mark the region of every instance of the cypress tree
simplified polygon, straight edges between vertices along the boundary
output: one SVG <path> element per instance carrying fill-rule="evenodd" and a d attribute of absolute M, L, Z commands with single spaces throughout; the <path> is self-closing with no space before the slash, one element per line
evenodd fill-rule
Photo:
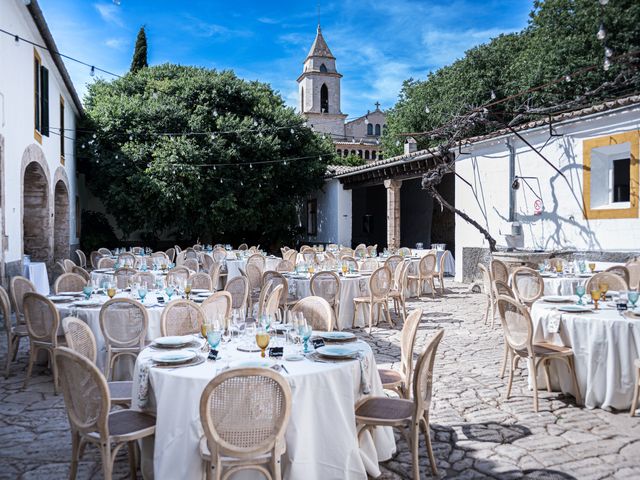
<path fill-rule="evenodd" d="M 140 28 L 140 29 L 137 35 L 134 52 L 130 69 L 131 72 L 134 73 L 143 68 L 145 68 L 148 66 L 147 57 L 147 43 L 146 34 L 144 26 Z"/>

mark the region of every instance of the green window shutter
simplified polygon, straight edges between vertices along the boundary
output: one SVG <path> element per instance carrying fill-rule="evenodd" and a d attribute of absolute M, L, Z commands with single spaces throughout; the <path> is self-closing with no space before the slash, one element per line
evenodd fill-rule
<path fill-rule="evenodd" d="M 42 89 L 41 94 L 41 131 L 42 135 L 49 136 L 49 78 L 48 71 L 45 67 L 41 67 L 41 85 Z"/>
<path fill-rule="evenodd" d="M 35 130 L 39 132 L 41 130 L 40 113 L 40 63 L 36 58 L 34 61 L 34 126 Z"/>

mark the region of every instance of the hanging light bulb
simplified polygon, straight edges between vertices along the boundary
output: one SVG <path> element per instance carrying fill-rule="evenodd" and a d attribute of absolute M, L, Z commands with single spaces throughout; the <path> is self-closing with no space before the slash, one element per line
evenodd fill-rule
<path fill-rule="evenodd" d="M 491 100 L 495 100 L 496 99 L 496 95 L 494 91 L 495 90 L 491 90 L 490 96 Z"/>
<path fill-rule="evenodd" d="M 95 67 L 93 66 L 91 66 L 90 75 L 93 77 L 95 74 Z"/>
<path fill-rule="evenodd" d="M 395 144 L 396 146 L 400 146 L 400 141 L 398 140 L 396 140 Z"/>
<path fill-rule="evenodd" d="M 368 119 L 369 118 L 365 118 L 364 123 L 367 125 L 370 123 Z"/>
<path fill-rule="evenodd" d="M 250 162 L 249 168 L 250 166 L 250 169 L 253 169 L 253 166 Z"/>
<path fill-rule="evenodd" d="M 283 163 L 283 165 L 287 166 L 285 165 L 287 165 L 287 161 L 285 160 Z"/>
<path fill-rule="evenodd" d="M 320 156 L 318 157 L 319 161 L 322 161 L 322 156 Z"/>
<path fill-rule="evenodd" d="M 223 179 L 221 177 L 220 181 L 221 185 L 223 183 Z"/>
<path fill-rule="evenodd" d="M 290 131 L 291 134 L 294 134 L 295 133 L 293 128 L 291 128 Z"/>
<path fill-rule="evenodd" d="M 213 133 L 212 132 L 210 136 L 211 140 L 214 140 L 215 138 L 215 134 Z"/>
<path fill-rule="evenodd" d="M 216 111 L 214 108 L 213 115 L 215 117 L 219 116 L 218 115 L 217 109 Z"/>
<path fill-rule="evenodd" d="M 216 170 L 216 166 L 214 164 L 213 168 L 214 172 Z"/>
<path fill-rule="evenodd" d="M 600 5 L 605 6 L 609 3 L 609 0 L 599 0 Z"/>
<path fill-rule="evenodd" d="M 258 125 L 258 123 L 254 118 L 253 122 L 253 126 L 257 127 Z"/>
<path fill-rule="evenodd" d="M 564 78 L 565 82 L 569 83 L 570 81 L 571 83 L 572 79 L 570 75 L 566 75 Z"/>
<path fill-rule="evenodd" d="M 129 135 L 129 141 L 133 141 L 133 135 Z"/>
<path fill-rule="evenodd" d="M 425 113 L 428 113 L 426 114 L 430 113 L 430 110 L 428 105 L 425 105 Z"/>
<path fill-rule="evenodd" d="M 611 48 L 607 47 L 606 46 L 604 50 L 605 54 L 605 57 L 609 58 L 613 56 L 613 52 Z"/>
<path fill-rule="evenodd" d="M 609 70 L 611 66 L 611 62 L 609 58 L 605 58 L 603 66 L 604 70 L 607 71 Z"/>
<path fill-rule="evenodd" d="M 606 38 L 606 31 L 603 23 L 601 23 L 598 31 L 596 37 L 597 35 L 597 39 L 602 41 L 603 40 Z"/>

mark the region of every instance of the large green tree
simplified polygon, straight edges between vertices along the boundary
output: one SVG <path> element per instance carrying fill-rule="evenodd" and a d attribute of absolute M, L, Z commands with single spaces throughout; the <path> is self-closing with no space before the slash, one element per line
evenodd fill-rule
<path fill-rule="evenodd" d="M 147 54 L 147 41 L 145 28 L 143 25 L 138 32 L 135 44 L 130 71 L 134 73 L 143 68 L 148 67 Z"/>
<path fill-rule="evenodd" d="M 231 72 L 167 64 L 147 68 L 110 82 L 101 80 L 91 85 L 85 98 L 86 116 L 80 141 L 80 153 L 89 188 L 99 198 L 125 235 L 140 230 L 150 237 L 172 233 L 175 239 L 237 242 L 240 238 L 270 246 L 290 239 L 296 234 L 297 208 L 305 194 L 321 186 L 326 165 L 333 154 L 331 143 L 322 139 L 303 125 L 303 121 L 267 84 L 243 81 Z"/>
<path fill-rule="evenodd" d="M 528 25 L 522 32 L 499 36 L 487 43 L 470 49 L 463 58 L 428 75 L 425 80 L 408 79 L 404 83 L 397 103 L 389 112 L 386 132 L 383 142 L 387 156 L 401 153 L 402 133 L 431 131 L 449 122 L 458 115 L 491 101 L 492 97 L 502 99 L 559 78 L 584 67 L 596 64 L 603 65 L 605 43 L 614 56 L 640 50 L 640 3 L 636 0 L 611 0 L 604 8 L 595 0 L 535 0 Z M 523 120 L 528 118 L 517 113 L 562 104 L 594 91 L 603 84 L 609 85 L 585 101 L 601 99 L 640 89 L 637 72 L 638 60 L 631 62 L 613 62 L 609 70 L 601 68 L 574 77 L 553 86 L 518 97 L 491 108 L 487 115 L 497 121 Z M 476 125 L 464 134 L 471 135 L 495 128 L 496 123 Z M 418 136 L 420 147 L 442 142 L 441 138 L 430 139 Z M 607 34 L 604 42 L 596 36 L 602 22 Z"/>

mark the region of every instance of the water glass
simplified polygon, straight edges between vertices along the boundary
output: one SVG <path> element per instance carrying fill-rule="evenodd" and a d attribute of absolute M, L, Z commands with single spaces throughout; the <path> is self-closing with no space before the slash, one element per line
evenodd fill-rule
<path fill-rule="evenodd" d="M 83 291 L 86 300 L 89 300 L 93 292 L 93 286 L 88 284 L 89 285 L 87 285 L 83 287 Z"/>
<path fill-rule="evenodd" d="M 175 292 L 174 286 L 172 285 L 170 285 L 165 288 L 165 292 L 167 295 L 170 302 L 173 295 Z"/>
<path fill-rule="evenodd" d="M 632 304 L 632 308 L 635 308 L 639 297 L 639 292 L 637 291 L 628 291 L 627 294 L 628 301 Z"/>
<path fill-rule="evenodd" d="M 577 285 L 576 288 L 576 295 L 580 296 L 579 297 L 578 305 L 582 305 L 584 304 L 582 298 L 585 295 L 586 291 L 585 285 Z"/>

